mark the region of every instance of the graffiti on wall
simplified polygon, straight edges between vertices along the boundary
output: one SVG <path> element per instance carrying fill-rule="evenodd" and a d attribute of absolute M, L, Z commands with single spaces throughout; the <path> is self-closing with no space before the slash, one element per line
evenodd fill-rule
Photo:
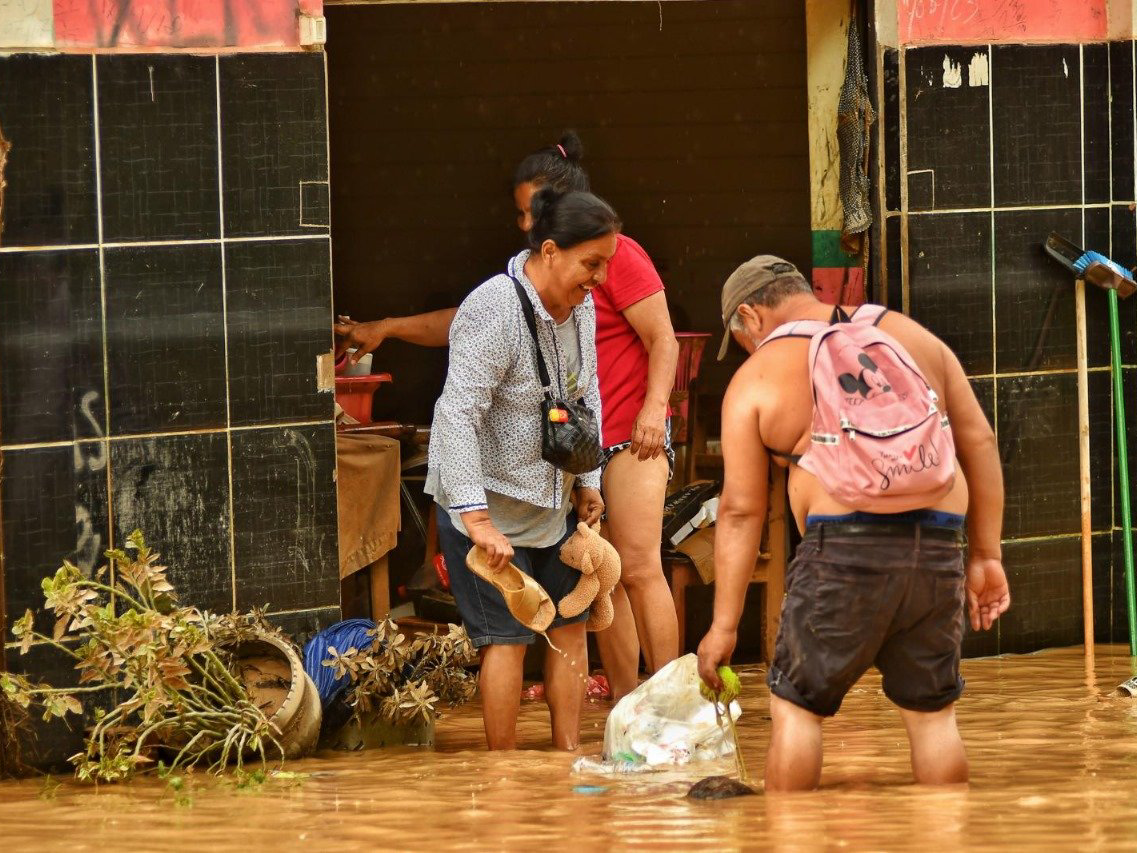
<path fill-rule="evenodd" d="M 303 14 L 318 16 L 322 14 L 322 0 L 54 0 L 54 38 L 56 47 L 141 48 L 251 47 L 292 47 L 298 44 L 298 15 Z"/>
<path fill-rule="evenodd" d="M 901 44 L 1056 41 L 1080 42 L 1106 39 L 1108 31 L 1107 0 L 897 0 L 898 32 Z"/>

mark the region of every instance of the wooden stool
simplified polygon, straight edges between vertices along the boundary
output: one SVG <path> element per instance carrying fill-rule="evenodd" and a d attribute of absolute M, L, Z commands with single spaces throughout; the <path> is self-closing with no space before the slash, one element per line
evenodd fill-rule
<path fill-rule="evenodd" d="M 779 625 L 784 591 L 784 580 L 787 557 L 786 500 L 786 473 L 784 468 L 771 466 L 768 515 L 761 549 L 749 583 L 765 584 L 765 623 L 763 656 L 768 664 L 772 656 Z M 680 653 L 685 649 L 686 588 L 702 581 L 693 565 L 686 558 L 679 560 L 673 559 L 669 561 L 671 569 L 671 589 L 678 619 Z"/>

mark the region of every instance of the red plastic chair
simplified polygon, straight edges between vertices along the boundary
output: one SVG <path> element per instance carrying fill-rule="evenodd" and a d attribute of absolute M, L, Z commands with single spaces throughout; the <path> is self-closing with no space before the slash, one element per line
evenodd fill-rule
<path fill-rule="evenodd" d="M 672 414 L 671 428 L 673 444 L 682 444 L 687 442 L 689 434 L 690 402 L 689 390 L 692 382 L 697 378 L 705 345 L 711 335 L 707 333 L 679 332 L 675 334 L 679 344 L 679 356 L 677 361 L 675 382 L 670 399 Z"/>

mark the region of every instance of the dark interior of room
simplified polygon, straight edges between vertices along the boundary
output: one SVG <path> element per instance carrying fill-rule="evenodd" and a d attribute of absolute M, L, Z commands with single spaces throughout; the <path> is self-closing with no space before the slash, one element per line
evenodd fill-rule
<path fill-rule="evenodd" d="M 564 127 L 580 132 L 594 190 L 609 200 L 622 216 L 626 229 L 651 255 L 667 285 L 675 330 L 718 332 L 720 284 L 738 263 L 762 251 L 783 254 L 808 272 L 810 244 L 804 5 L 720 0 L 712 2 L 530 3 L 445 4 L 406 4 L 327 7 L 333 276 L 336 311 L 363 320 L 454 306 L 475 286 L 497 272 L 521 245 L 509 184 L 515 163 L 538 146 L 553 144 Z M 392 372 L 395 380 L 376 395 L 375 418 L 427 423 L 445 374 L 446 354 L 395 342 L 381 347 L 372 370 Z M 738 361 L 717 364 L 712 351 L 703 359 L 702 390 L 720 392 Z"/>

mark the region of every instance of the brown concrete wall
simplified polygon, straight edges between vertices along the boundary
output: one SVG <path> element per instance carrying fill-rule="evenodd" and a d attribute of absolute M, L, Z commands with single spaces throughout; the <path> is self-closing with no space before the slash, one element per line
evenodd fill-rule
<path fill-rule="evenodd" d="M 668 285 L 676 329 L 719 332 L 718 288 L 736 264 L 763 250 L 783 254 L 808 270 L 810 259 L 810 207 L 804 4 L 717 0 L 713 2 L 529 3 L 431 4 L 327 7 L 335 309 L 361 319 L 454 305 L 468 290 L 497 271 L 520 243 L 509 193 L 511 171 L 519 158 L 571 126 L 581 132 L 594 188 L 613 203 L 626 222 L 626 231 L 647 247 Z M 394 372 L 396 381 L 376 414 L 426 421 L 444 375 L 445 355 L 394 343 L 381 351 L 375 368 Z M 722 387 L 734 365 L 713 366 L 713 355 L 703 363 L 708 386 Z"/>

